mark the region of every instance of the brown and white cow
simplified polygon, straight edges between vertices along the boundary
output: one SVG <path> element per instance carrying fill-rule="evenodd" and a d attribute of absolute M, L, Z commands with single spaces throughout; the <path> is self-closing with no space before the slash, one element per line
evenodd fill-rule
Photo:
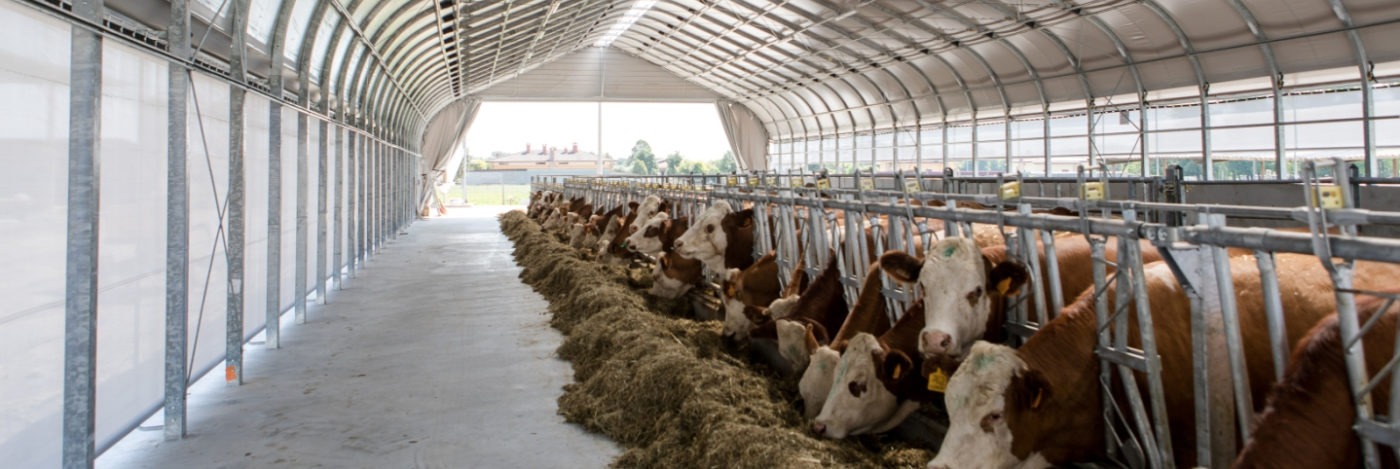
<path fill-rule="evenodd" d="M 829 391 L 836 367 L 840 359 L 840 351 L 856 333 L 883 334 L 891 327 L 882 290 L 884 286 L 876 264 L 872 264 L 869 273 L 863 283 L 856 302 L 842 324 L 835 337 L 830 341 L 817 340 L 819 335 L 825 335 L 825 328 L 815 321 L 803 318 L 807 325 L 799 336 L 791 326 L 784 327 L 789 319 L 777 319 L 779 349 L 784 357 L 800 366 L 793 369 L 802 373 L 799 383 L 799 390 L 805 406 L 805 415 L 809 420 L 816 418 L 821 411 Z"/>
<path fill-rule="evenodd" d="M 649 293 L 654 296 L 667 299 L 675 299 L 685 294 L 703 281 L 703 264 L 698 261 L 686 258 L 671 251 L 662 253 L 652 274 L 653 285 Z"/>
<path fill-rule="evenodd" d="M 772 302 L 780 297 L 782 290 L 778 280 L 778 267 L 775 254 L 770 252 L 745 269 L 732 268 L 727 270 L 721 280 L 721 295 L 724 311 L 724 337 L 733 340 L 742 340 L 748 338 L 750 331 L 755 324 L 754 319 L 767 315 L 764 311 Z"/>
<path fill-rule="evenodd" d="M 754 264 L 753 252 L 754 242 L 754 230 L 753 209 L 735 211 L 728 202 L 720 200 L 715 202 L 692 221 L 690 228 L 674 243 L 675 248 L 682 256 L 702 261 L 711 272 L 722 273 L 731 268 L 744 269 Z"/>
<path fill-rule="evenodd" d="M 917 369 L 918 364 L 917 341 L 923 322 L 922 305 L 916 303 L 891 327 L 878 337 L 868 332 L 857 332 L 843 347 L 838 343 L 835 347 L 841 352 L 819 414 L 811 423 L 813 433 L 829 438 L 837 439 L 852 435 L 886 432 L 897 426 L 916 410 L 928 392 L 914 385 L 913 393 L 906 383 L 919 381 Z"/>
<path fill-rule="evenodd" d="M 1363 466 L 1360 441 L 1353 429 L 1357 417 L 1349 388 L 1338 317 L 1334 314 L 1318 322 L 1294 350 L 1284 379 L 1272 389 L 1266 408 L 1260 416 L 1250 440 L 1232 466 L 1237 469 L 1294 467 L 1307 468 L 1354 468 Z M 1385 301 L 1375 297 L 1357 295 L 1358 322 L 1365 324 L 1375 314 L 1383 314 L 1363 338 L 1368 376 L 1374 377 L 1392 356 L 1396 342 L 1396 329 L 1400 308 L 1393 307 L 1383 312 L 1379 311 Z M 1371 400 L 1375 415 L 1390 415 L 1389 401 L 1391 380 L 1385 377 L 1372 391 Z M 1379 452 L 1383 468 L 1396 468 L 1397 464 L 1394 452 L 1382 445 Z"/>
<path fill-rule="evenodd" d="M 1018 349 L 979 341 L 948 384 L 946 399 L 951 424 L 939 455 L 929 464 L 930 468 L 983 468 L 1038 467 L 1105 459 L 1104 425 L 1098 359 L 1094 355 L 1097 333 L 1093 291 L 1088 290 Z M 1162 365 L 1162 381 L 1175 461 L 1181 464 L 1196 462 L 1189 301 L 1166 264 L 1159 262 L 1144 267 L 1156 342 Z M 1334 310 L 1332 286 L 1316 257 L 1281 253 L 1276 258 L 1280 296 L 1286 317 L 1286 334 L 1290 342 L 1301 338 L 1314 323 Z M 1256 406 L 1262 406 L 1273 372 L 1255 257 L 1247 255 L 1230 259 L 1248 374 Z M 1356 288 L 1367 289 L 1393 287 L 1400 274 L 1400 267 L 1373 263 L 1357 263 Z M 1110 286 L 1107 297 L 1111 309 L 1115 307 L 1115 286 Z M 1138 340 L 1129 338 L 1130 345 L 1138 346 Z M 1136 320 L 1129 329 L 1136 331 Z"/>
<path fill-rule="evenodd" d="M 1028 279 L 1028 272 L 1021 262 L 1010 258 L 1004 245 L 978 248 L 974 240 L 967 238 L 946 238 L 934 245 L 921 259 L 898 251 L 887 252 L 880 259 L 881 268 L 901 282 L 918 282 L 922 289 L 922 300 L 925 306 L 925 328 L 920 336 L 919 350 L 925 360 L 925 376 L 941 369 L 944 374 L 951 374 L 966 355 L 975 339 L 1002 342 L 1007 338 L 1003 327 L 1007 316 L 1007 298 L 1017 292 Z M 1090 242 L 1082 236 L 1065 236 L 1054 240 L 1062 298 L 1073 298 L 1093 284 Z M 1144 241 L 1141 252 L 1145 263 L 1160 260 L 1160 254 Z M 1117 259 L 1117 239 L 1110 238 L 1105 247 L 1105 257 L 1111 262 Z M 1045 297 L 1050 298 L 1048 270 L 1042 269 L 1042 285 Z M 1047 265 L 1043 245 L 1037 243 L 1040 265 Z M 1111 265 L 1105 268 L 1111 274 L 1114 270 Z M 1033 299 L 1028 299 L 1031 308 L 1035 307 Z"/>
<path fill-rule="evenodd" d="M 680 217 L 673 220 L 667 212 L 659 212 L 643 224 L 641 229 L 631 234 L 626 240 L 628 249 L 650 256 L 655 256 L 662 252 L 667 252 L 674 249 L 674 241 L 682 235 L 689 227 L 689 217 Z"/>
<path fill-rule="evenodd" d="M 636 216 L 631 224 L 628 225 L 627 236 L 642 230 L 643 226 L 659 213 L 665 213 L 669 212 L 669 203 L 655 194 L 646 196 L 636 209 Z"/>

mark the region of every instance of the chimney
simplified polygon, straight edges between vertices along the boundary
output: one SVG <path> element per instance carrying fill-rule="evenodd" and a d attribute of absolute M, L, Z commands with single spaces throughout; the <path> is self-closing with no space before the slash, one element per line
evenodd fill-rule
<path fill-rule="evenodd" d="M 528 143 L 527 144 L 525 150 L 522 154 L 528 154 L 530 153 L 532 149 L 532 145 Z"/>
<path fill-rule="evenodd" d="M 547 145 L 541 145 L 541 150 L 539 154 L 540 155 L 544 155 L 548 154 L 548 149 Z"/>
<path fill-rule="evenodd" d="M 572 146 L 570 153 L 575 154 L 577 154 L 579 150 L 578 149 L 578 145 L 575 141 Z"/>

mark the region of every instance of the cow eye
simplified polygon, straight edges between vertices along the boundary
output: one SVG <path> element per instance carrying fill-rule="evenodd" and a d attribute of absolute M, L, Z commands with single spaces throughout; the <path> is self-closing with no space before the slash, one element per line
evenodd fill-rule
<path fill-rule="evenodd" d="M 655 227 L 648 227 L 644 233 L 644 237 L 653 237 L 657 236 L 657 228 Z"/>
<path fill-rule="evenodd" d="M 864 383 L 853 381 L 848 384 L 849 392 L 855 397 L 860 397 L 867 389 Z"/>
<path fill-rule="evenodd" d="M 980 423 L 980 426 L 983 431 L 987 433 L 992 433 L 994 430 L 994 425 L 1002 420 L 1003 416 L 1002 412 L 992 412 L 983 417 Z"/>
<path fill-rule="evenodd" d="M 706 234 L 711 233 L 714 231 L 714 225 L 706 225 L 705 230 Z"/>
<path fill-rule="evenodd" d="M 976 306 L 979 300 L 983 295 L 983 288 L 979 286 L 967 294 L 966 298 L 971 305 Z"/>

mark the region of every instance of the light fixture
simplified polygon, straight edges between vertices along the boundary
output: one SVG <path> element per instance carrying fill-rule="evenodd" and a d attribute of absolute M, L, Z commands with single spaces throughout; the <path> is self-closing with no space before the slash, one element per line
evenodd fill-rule
<path fill-rule="evenodd" d="M 597 47 L 608 47 L 646 13 L 656 2 L 656 0 L 637 0 L 607 32 L 594 45 Z"/>

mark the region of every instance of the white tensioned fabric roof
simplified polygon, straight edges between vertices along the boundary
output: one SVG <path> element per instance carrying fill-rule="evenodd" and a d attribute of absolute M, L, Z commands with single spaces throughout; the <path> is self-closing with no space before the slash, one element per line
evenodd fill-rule
<path fill-rule="evenodd" d="M 479 94 L 489 99 L 606 98 L 669 100 L 729 99 L 751 109 L 774 139 L 820 135 L 1040 111 L 1062 103 L 1138 105 L 1160 90 L 1190 90 L 1249 78 L 1264 79 L 1266 89 L 1298 73 L 1352 66 L 1358 79 L 1369 65 L 1400 60 L 1400 0 L 517 0 L 244 0 L 248 5 L 249 72 L 303 101 L 395 133 L 410 146 L 421 146 L 430 119 L 451 104 Z M 149 0 L 107 0 L 110 9 L 159 30 L 168 19 L 168 3 Z M 230 0 L 191 0 L 193 12 L 202 20 L 217 16 L 220 33 L 202 49 L 217 58 L 226 47 Z M 559 94 L 564 79 L 603 81 L 637 86 L 581 87 Z M 585 51 L 597 45 L 611 47 L 606 54 Z"/>

